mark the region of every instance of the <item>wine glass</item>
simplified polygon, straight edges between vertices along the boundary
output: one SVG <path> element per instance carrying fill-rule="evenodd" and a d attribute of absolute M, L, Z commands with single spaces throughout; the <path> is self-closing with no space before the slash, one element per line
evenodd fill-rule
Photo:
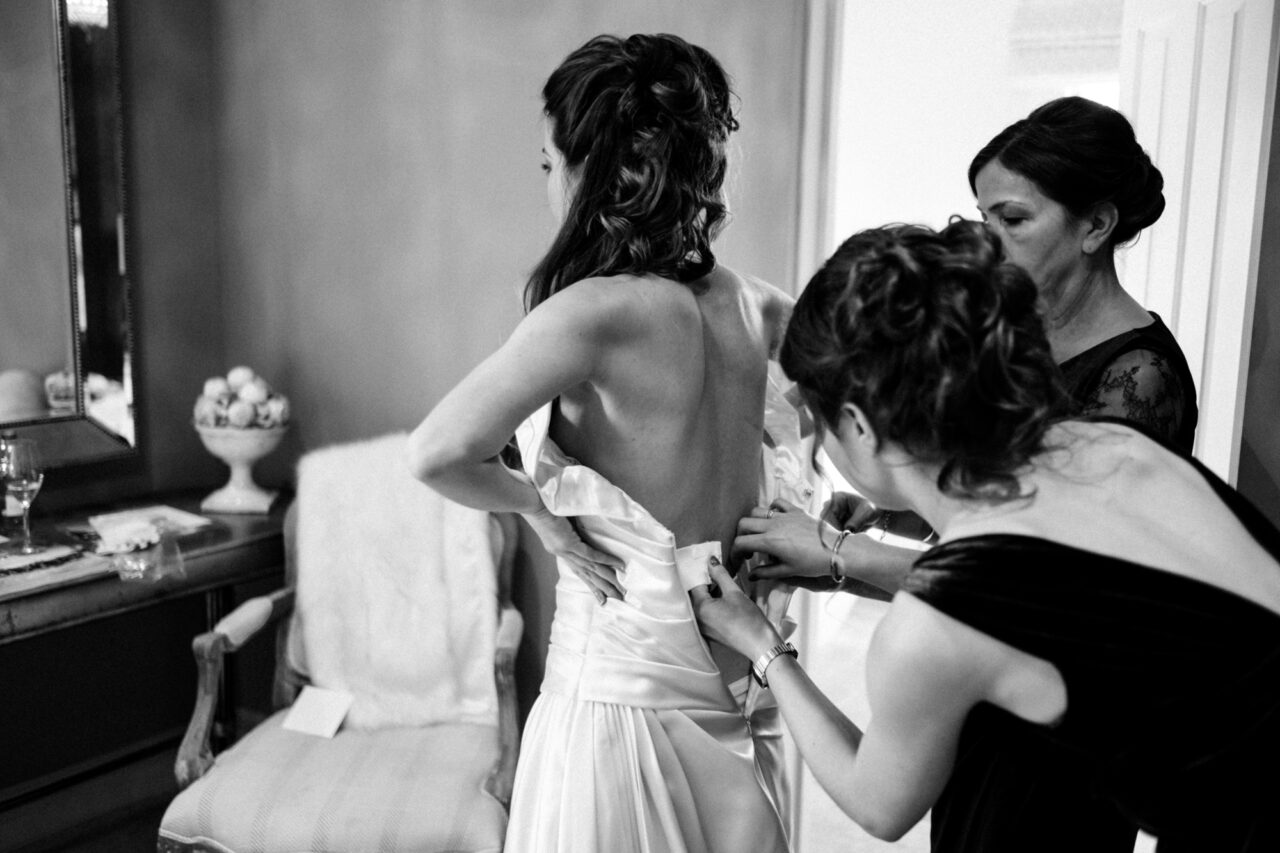
<path fill-rule="evenodd" d="M 3 480 L 6 493 L 14 497 L 21 504 L 23 516 L 23 534 L 21 542 L 7 549 L 12 553 L 27 555 L 43 551 L 44 545 L 33 542 L 30 532 L 29 514 L 31 506 L 42 485 L 44 477 L 35 440 L 19 439 L 5 439 L 3 453 L 0 457 L 0 480 Z"/>

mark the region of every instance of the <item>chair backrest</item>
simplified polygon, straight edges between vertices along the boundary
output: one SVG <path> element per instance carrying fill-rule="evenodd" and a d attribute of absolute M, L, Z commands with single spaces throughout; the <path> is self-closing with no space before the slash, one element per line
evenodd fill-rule
<path fill-rule="evenodd" d="M 295 532 L 289 537 L 292 568 L 296 573 L 296 607 L 290 628 L 288 664 L 318 686 L 344 690 L 355 696 L 345 723 L 356 728 L 422 725 L 444 722 L 494 722 L 497 714 L 494 658 L 499 592 L 498 568 L 503 550 L 502 529 L 489 514 L 451 502 L 410 476 L 404 432 L 324 448 L 307 453 L 298 464 Z"/>

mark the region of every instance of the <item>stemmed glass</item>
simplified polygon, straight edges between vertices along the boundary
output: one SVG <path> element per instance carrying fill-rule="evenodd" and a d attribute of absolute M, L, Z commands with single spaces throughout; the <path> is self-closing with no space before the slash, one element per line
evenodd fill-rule
<path fill-rule="evenodd" d="M 31 540 L 29 514 L 31 506 L 42 485 L 44 475 L 35 441 L 31 439 L 5 439 L 0 457 L 0 478 L 3 482 L 7 494 L 12 496 L 20 503 L 23 513 L 23 538 L 18 544 L 7 548 L 8 552 L 26 555 L 37 553 L 43 550 L 44 546 Z"/>

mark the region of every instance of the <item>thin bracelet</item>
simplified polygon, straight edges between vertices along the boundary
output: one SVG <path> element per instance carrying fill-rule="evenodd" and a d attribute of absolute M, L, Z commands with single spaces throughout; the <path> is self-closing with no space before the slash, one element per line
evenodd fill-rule
<path fill-rule="evenodd" d="M 832 552 L 829 563 L 829 570 L 831 578 L 835 584 L 834 590 L 840 590 L 844 585 L 847 577 L 839 572 L 839 550 L 844 540 L 853 532 L 848 529 L 842 529 L 838 534 L 832 549 Z"/>
<path fill-rule="evenodd" d="M 891 520 L 892 513 L 889 511 L 880 511 L 879 515 L 874 522 L 866 532 L 878 541 L 883 542 L 886 537 L 889 533 L 889 524 Z"/>

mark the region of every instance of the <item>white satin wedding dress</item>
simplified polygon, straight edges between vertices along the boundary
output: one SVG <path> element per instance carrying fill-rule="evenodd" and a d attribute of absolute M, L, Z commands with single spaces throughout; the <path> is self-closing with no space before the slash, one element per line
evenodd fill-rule
<path fill-rule="evenodd" d="M 595 471 L 566 456 L 549 437 L 550 405 L 533 414 L 516 432 L 525 467 L 552 513 L 573 518 L 592 544 L 625 560 L 625 598 L 600 606 L 584 582 L 561 562 L 544 682 L 524 730 L 504 853 L 784 853 L 790 849 L 789 783 L 785 777 L 779 716 L 771 695 L 746 677 L 726 686 L 694 619 L 687 589 L 707 581 L 707 558 L 720 552 L 719 541 L 677 547 L 674 536 L 634 500 Z M 779 496 L 809 510 L 814 492 L 803 472 L 811 471 L 801 440 L 795 410 L 771 382 L 768 396 L 760 494 L 763 503 Z M 790 592 L 775 587 L 755 590 L 756 599 L 782 631 Z"/>

